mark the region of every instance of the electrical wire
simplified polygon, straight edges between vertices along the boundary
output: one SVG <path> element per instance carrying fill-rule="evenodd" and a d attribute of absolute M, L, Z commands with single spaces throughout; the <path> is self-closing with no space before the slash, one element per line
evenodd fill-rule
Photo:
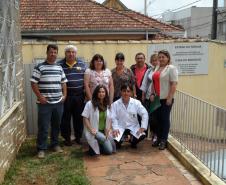
<path fill-rule="evenodd" d="M 197 0 L 193 2 L 182 6 L 171 10 L 167 10 L 170 11 L 175 11 L 186 7 L 201 1 L 203 0 Z M 150 15 L 153 17 L 161 15 L 166 11 L 163 12 L 155 15 Z"/>

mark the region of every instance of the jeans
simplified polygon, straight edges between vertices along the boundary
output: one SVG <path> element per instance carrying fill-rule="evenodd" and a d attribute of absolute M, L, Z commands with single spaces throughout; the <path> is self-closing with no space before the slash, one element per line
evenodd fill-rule
<path fill-rule="evenodd" d="M 158 122 L 157 131 L 157 136 L 159 141 L 167 141 L 170 128 L 170 114 L 172 106 L 173 105 L 174 99 L 172 100 L 172 104 L 170 105 L 166 105 L 166 99 L 162 99 L 160 100 L 161 106 L 155 112 L 156 117 Z"/>
<path fill-rule="evenodd" d="M 113 138 L 111 138 L 107 139 L 105 135 L 102 132 L 98 131 L 96 135 L 95 136 L 95 137 L 97 140 L 99 144 L 101 153 L 109 155 L 113 153 L 113 151 L 114 153 L 116 149 L 115 144 Z"/>
<path fill-rule="evenodd" d="M 40 150 L 46 150 L 47 148 L 47 142 L 49 127 L 51 124 L 51 134 L 50 138 L 51 146 L 53 147 L 58 145 L 58 138 L 60 130 L 60 124 L 63 112 L 63 103 L 61 102 L 54 104 L 38 104 L 38 126 L 37 145 L 37 149 Z"/>
<path fill-rule="evenodd" d="M 83 122 L 82 117 L 81 115 L 84 108 L 84 96 L 67 96 L 67 97 L 64 104 L 64 111 L 61 124 L 61 133 L 62 137 L 66 140 L 70 140 L 71 134 L 71 118 L 73 118 L 73 126 L 74 132 L 76 139 L 80 139 L 82 137 L 83 127 Z"/>

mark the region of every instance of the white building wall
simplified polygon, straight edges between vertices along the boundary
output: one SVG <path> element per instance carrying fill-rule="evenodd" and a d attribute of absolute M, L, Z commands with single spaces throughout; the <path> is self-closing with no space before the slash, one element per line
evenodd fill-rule
<path fill-rule="evenodd" d="M 191 10 L 191 24 L 190 31 L 191 29 L 190 36 L 192 37 L 196 37 L 196 36 L 204 38 L 210 38 L 211 31 L 212 19 L 212 7 L 192 7 Z"/>
<path fill-rule="evenodd" d="M 163 15 L 163 20 L 161 21 L 168 22 L 178 25 L 182 25 L 186 31 L 187 37 L 197 37 L 209 38 L 211 32 L 212 8 L 210 7 L 193 7 L 175 12 L 168 12 L 164 14 Z"/>
<path fill-rule="evenodd" d="M 163 21 L 166 22 L 176 21 L 190 17 L 191 17 L 191 9 L 189 8 L 190 9 L 186 9 L 176 12 L 169 12 L 171 11 L 164 13 L 162 17 L 163 17 Z"/>

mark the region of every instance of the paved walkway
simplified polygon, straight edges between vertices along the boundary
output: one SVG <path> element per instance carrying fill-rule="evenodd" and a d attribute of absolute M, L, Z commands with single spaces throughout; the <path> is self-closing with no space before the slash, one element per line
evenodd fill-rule
<path fill-rule="evenodd" d="M 102 155 L 97 157 L 84 156 L 85 165 L 87 171 L 87 175 L 90 180 L 92 185 L 200 185 L 202 184 L 184 168 L 167 150 L 161 151 L 155 148 L 151 147 L 150 143 L 151 142 L 147 140 L 139 144 L 137 149 L 131 149 L 127 142 L 122 147 L 117 153 L 109 156 Z"/>

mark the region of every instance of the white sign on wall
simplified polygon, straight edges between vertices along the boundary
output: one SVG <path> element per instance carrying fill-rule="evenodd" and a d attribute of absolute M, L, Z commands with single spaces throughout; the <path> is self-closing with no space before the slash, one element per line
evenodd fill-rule
<path fill-rule="evenodd" d="M 149 59 L 152 54 L 156 53 L 161 50 L 168 50 L 171 56 L 171 60 L 172 64 L 176 66 L 178 70 L 180 75 L 193 75 L 208 74 L 208 43 L 200 42 L 194 42 L 192 43 L 173 43 L 155 44 L 151 44 L 148 48 L 148 53 Z"/>

